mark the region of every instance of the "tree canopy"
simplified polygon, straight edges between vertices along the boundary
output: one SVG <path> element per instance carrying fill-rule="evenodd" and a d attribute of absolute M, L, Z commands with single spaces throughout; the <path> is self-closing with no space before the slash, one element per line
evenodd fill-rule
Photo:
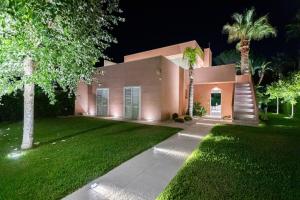
<path fill-rule="evenodd" d="M 249 40 L 260 40 L 267 37 L 272 35 L 276 36 L 276 30 L 269 24 L 267 15 L 261 17 L 256 20 L 254 20 L 255 12 L 254 8 L 247 10 L 242 14 L 238 13 L 234 13 L 232 16 L 233 21 L 234 19 L 234 24 L 227 24 L 223 27 L 223 31 L 228 34 L 228 41 L 231 42 L 242 40 L 244 39 Z"/>
<path fill-rule="evenodd" d="M 34 0 L 1 0 L 0 6 L 0 97 L 6 94 L 10 94 L 20 89 L 22 89 L 25 83 L 33 83 L 41 88 L 48 96 L 52 102 L 56 99 L 54 93 L 56 87 L 60 87 L 71 92 L 75 91 L 79 80 L 91 81 L 94 65 L 100 58 L 105 58 L 104 51 L 111 43 L 115 43 L 116 39 L 111 35 L 110 30 L 124 19 L 118 16 L 121 11 L 118 6 L 118 0 L 42 0 L 38 1 Z M 25 57 L 33 58 L 34 66 L 34 71 L 32 76 L 25 76 L 23 68 Z"/>

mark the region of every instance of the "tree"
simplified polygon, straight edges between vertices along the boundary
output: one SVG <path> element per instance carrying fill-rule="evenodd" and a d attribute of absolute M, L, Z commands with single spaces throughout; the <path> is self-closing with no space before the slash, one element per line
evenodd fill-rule
<path fill-rule="evenodd" d="M 280 98 L 282 98 L 282 92 L 283 82 L 280 80 L 277 82 L 272 83 L 269 87 L 268 85 L 266 93 L 268 95 L 270 100 L 276 99 L 276 114 L 279 114 L 279 108 Z"/>
<path fill-rule="evenodd" d="M 272 71 L 271 62 L 264 62 L 266 61 L 262 62 L 260 66 L 258 66 L 260 67 L 256 69 L 258 72 L 259 79 L 258 84 L 258 86 L 261 84 L 263 79 L 266 72 L 267 71 Z"/>
<path fill-rule="evenodd" d="M 201 48 L 195 47 L 196 48 L 187 47 L 184 51 L 183 55 L 183 59 L 187 60 L 189 68 L 189 83 L 190 81 L 189 87 L 188 112 L 190 117 L 193 117 L 193 102 L 194 92 L 193 77 L 193 73 L 194 67 L 197 63 L 197 57 L 203 58 L 204 54 Z"/>
<path fill-rule="evenodd" d="M 296 57 L 295 57 L 297 62 L 298 68 L 299 70 L 300 68 L 300 34 L 300 11 L 299 9 L 295 17 L 291 23 L 286 26 L 287 32 L 287 40 L 294 40 L 295 45 L 296 43 L 295 49 L 297 49 L 296 52 Z"/>
<path fill-rule="evenodd" d="M 237 45 L 238 50 L 241 52 L 241 68 L 242 74 L 249 73 L 249 60 L 250 44 L 251 40 L 260 40 L 267 37 L 272 36 L 276 36 L 276 30 L 269 24 L 267 15 L 261 17 L 254 21 L 254 16 L 255 12 L 253 7 L 252 9 L 248 10 L 243 14 L 235 13 L 232 16 L 234 23 L 232 24 L 226 24 L 223 28 L 223 32 L 228 34 L 228 42 L 239 41 Z"/>
<path fill-rule="evenodd" d="M 240 59 L 240 57 L 238 51 L 235 49 L 231 49 L 233 50 L 229 50 L 221 52 L 219 55 L 214 58 L 214 60 L 215 64 L 220 65 L 232 64 L 236 64 L 239 63 Z"/>
<path fill-rule="evenodd" d="M 289 117 L 293 118 L 294 116 L 294 107 L 296 103 L 297 105 L 297 99 L 300 95 L 300 72 L 298 72 L 291 75 L 286 79 L 285 80 L 282 85 L 282 89 L 281 91 L 283 100 L 286 102 L 291 104 L 291 116 Z"/>
<path fill-rule="evenodd" d="M 33 143 L 34 103 L 34 90 L 36 85 L 39 86 L 48 97 L 53 104 L 55 100 L 54 90 L 58 87 L 71 93 L 75 91 L 80 80 L 90 82 L 94 69 L 94 65 L 99 58 L 104 58 L 104 50 L 117 40 L 110 35 L 110 30 L 120 22 L 123 18 L 117 17 L 121 11 L 118 7 L 118 0 L 108 0 L 104 1 L 96 0 L 47 0 L 43 1 L 29 0 L 1 0 L 0 5 L 0 68 L 1 72 L 0 77 L 0 97 L 6 94 L 10 94 L 18 90 L 24 90 L 24 120 L 22 149 L 27 149 L 31 148 Z"/>

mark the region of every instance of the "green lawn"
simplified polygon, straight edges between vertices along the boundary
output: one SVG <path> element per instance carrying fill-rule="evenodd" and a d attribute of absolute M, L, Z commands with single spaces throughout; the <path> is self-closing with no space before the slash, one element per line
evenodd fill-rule
<path fill-rule="evenodd" d="M 198 199 L 216 200 L 225 199 L 251 199 L 256 200 L 281 199 L 288 200 L 295 199 L 300 199 L 300 119 L 287 119 L 282 116 L 278 116 L 271 114 L 270 119 L 266 124 L 259 127 L 251 127 L 228 125 L 216 126 L 189 158 L 183 167 L 158 199 L 160 200 L 175 199 L 193 200 Z"/>
<path fill-rule="evenodd" d="M 39 143 L 33 150 L 27 151 L 25 155 L 15 160 L 7 158 L 7 154 L 16 148 L 20 146 L 21 141 L 22 127 L 22 123 L 0 123 L 0 199 L 6 200 L 15 199 L 29 200 L 40 199 L 58 199 L 73 191 L 97 177 L 102 175 L 135 155 L 151 147 L 175 133 L 180 129 L 122 122 L 103 120 L 93 118 L 77 117 L 70 118 L 61 118 L 37 120 L 35 128 L 35 142 Z"/>

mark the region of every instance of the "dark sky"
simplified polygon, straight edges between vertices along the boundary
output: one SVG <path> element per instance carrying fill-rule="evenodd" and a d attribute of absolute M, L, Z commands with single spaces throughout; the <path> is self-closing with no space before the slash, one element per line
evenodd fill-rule
<path fill-rule="evenodd" d="M 123 16 L 127 20 L 112 32 L 118 40 L 118 44 L 113 45 L 107 52 L 110 57 L 116 62 L 122 62 L 125 55 L 152 49 L 192 40 L 196 40 L 202 48 L 206 48 L 210 42 L 213 56 L 218 55 L 222 51 L 234 48 L 236 44 L 227 44 L 227 35 L 222 34 L 222 28 L 224 24 L 231 21 L 231 15 L 235 12 L 241 12 L 248 8 L 255 7 L 257 16 L 261 16 L 268 13 L 270 22 L 278 31 L 278 36 L 275 38 L 266 39 L 256 42 L 252 42 L 252 49 L 258 54 L 264 56 L 271 56 L 280 51 L 288 51 L 291 47 L 286 42 L 285 27 L 294 17 L 298 9 L 300 9 L 300 0 L 209 0 L 205 1 L 197 0 L 183 0 L 179 1 L 161 0 L 141 0 L 137 1 L 129 0 L 121 0 L 120 7 L 124 11 Z"/>

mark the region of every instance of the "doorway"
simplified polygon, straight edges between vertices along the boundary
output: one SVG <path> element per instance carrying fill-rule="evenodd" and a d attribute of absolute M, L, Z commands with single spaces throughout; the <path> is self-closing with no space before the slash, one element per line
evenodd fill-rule
<path fill-rule="evenodd" d="M 109 100 L 109 89 L 107 88 L 100 88 L 96 90 L 96 94 L 97 110 L 97 115 L 100 116 L 108 116 Z"/>
<path fill-rule="evenodd" d="M 221 118 L 221 113 L 222 101 L 221 90 L 218 88 L 214 88 L 211 90 L 211 94 L 210 111 L 210 116 L 213 117 L 217 118 Z"/>
<path fill-rule="evenodd" d="M 136 87 L 136 86 L 134 87 L 125 87 L 124 90 L 124 117 L 127 119 L 131 119 L 135 120 L 140 118 L 140 113 L 141 95 L 141 91 L 140 87 Z"/>

